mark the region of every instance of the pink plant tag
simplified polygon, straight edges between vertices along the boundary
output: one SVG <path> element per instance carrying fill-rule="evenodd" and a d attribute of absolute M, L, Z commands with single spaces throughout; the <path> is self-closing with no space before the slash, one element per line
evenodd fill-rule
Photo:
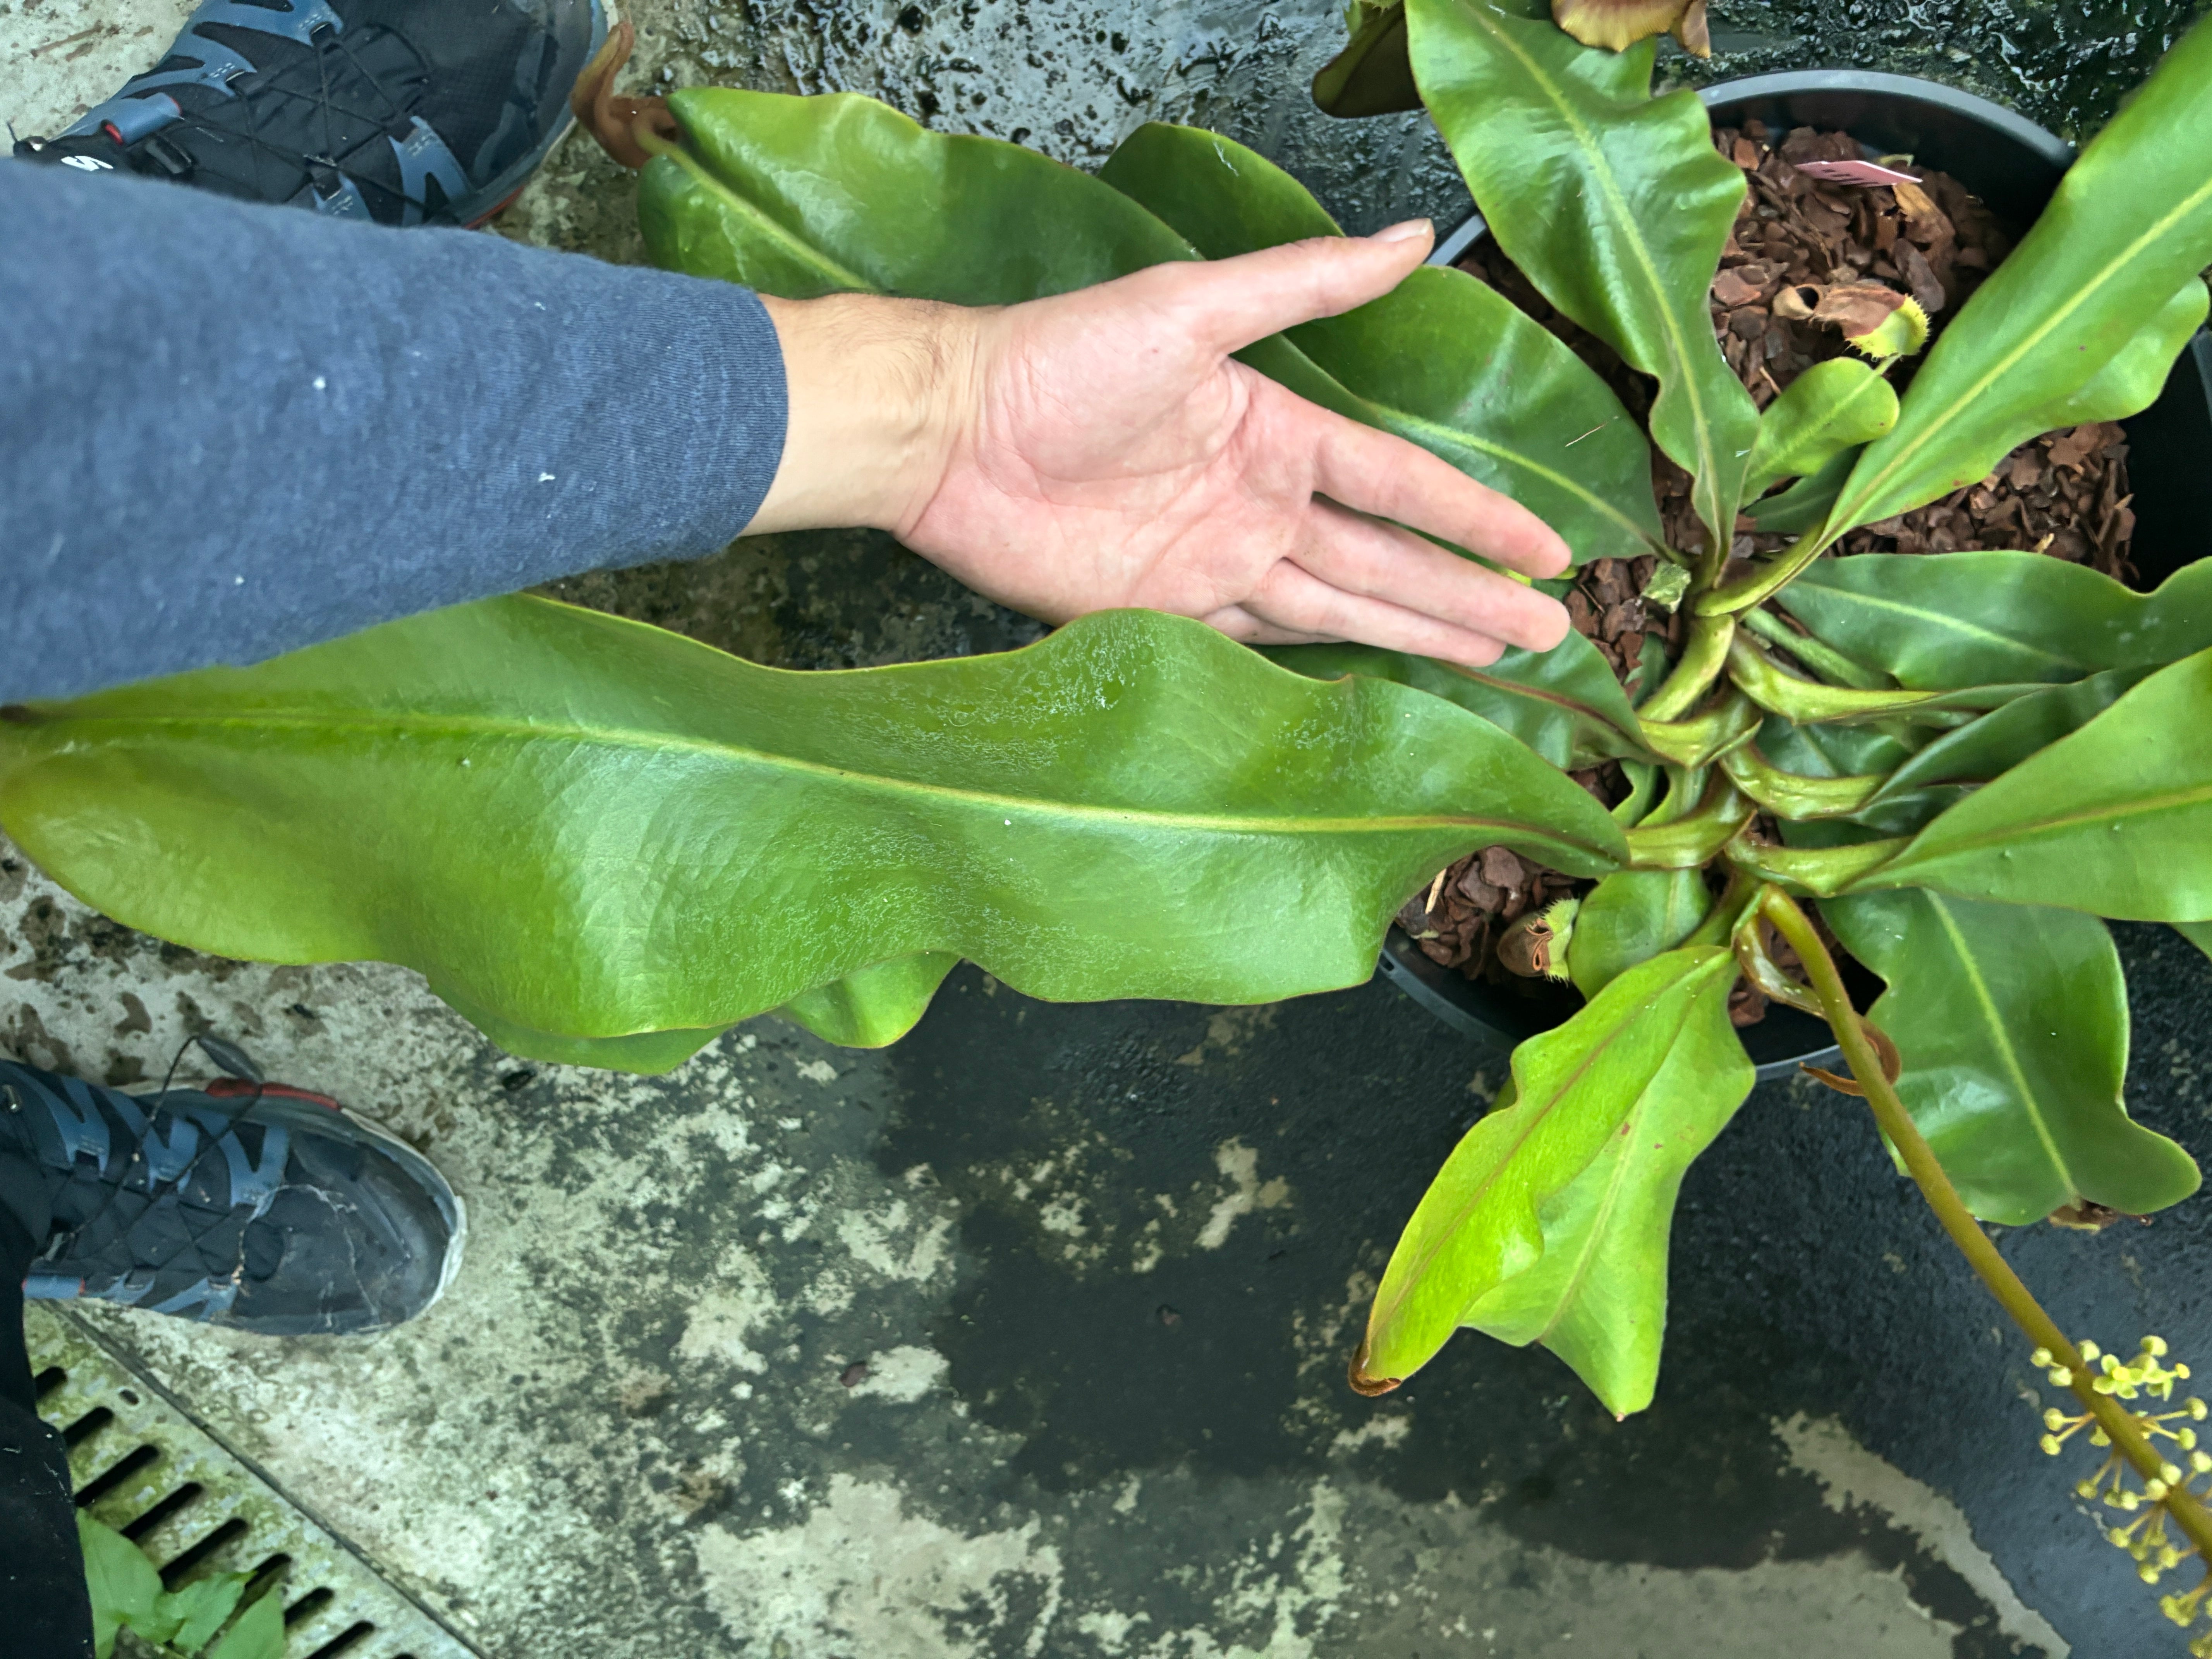
<path fill-rule="evenodd" d="M 1796 171 L 1825 181 L 1863 185 L 1894 185 L 1901 182 L 1918 184 L 1919 178 L 1865 161 L 1843 160 L 1806 161 L 1794 164 Z"/>

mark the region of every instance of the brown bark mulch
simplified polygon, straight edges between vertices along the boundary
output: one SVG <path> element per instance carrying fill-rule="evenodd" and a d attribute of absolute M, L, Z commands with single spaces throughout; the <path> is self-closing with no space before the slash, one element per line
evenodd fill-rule
<path fill-rule="evenodd" d="M 1761 410 L 1809 367 L 1851 350 L 1838 331 L 1808 314 L 1833 290 L 1876 284 L 1916 299 L 1929 316 L 1931 340 L 2010 249 L 1989 210 L 1953 178 L 1894 159 L 1885 164 L 1917 177 L 1918 184 L 1861 185 L 1820 180 L 1797 170 L 1800 161 L 1862 159 L 1861 146 L 1847 134 L 1802 128 L 1778 136 L 1754 120 L 1714 131 L 1716 148 L 1744 172 L 1749 187 L 1711 287 L 1709 307 L 1723 355 Z M 2093 423 L 2041 435 L 2012 452 L 1985 478 L 1917 510 L 1851 531 L 1838 552 L 1924 553 L 2018 547 L 2086 564 L 2124 580 L 2133 526 L 2124 430 L 2115 423 Z M 1458 861 L 1407 902 L 1397 921 L 1431 958 L 1474 979 L 1506 983 L 1525 969 L 1525 948 L 1502 963 L 1497 946 L 1518 919 L 1589 885 L 1492 847 Z M 1680 648 L 1684 620 L 1641 599 L 1658 562 L 1649 557 L 1595 560 L 1580 568 L 1565 600 L 1571 619 L 1635 696 Z M 1640 422 L 1648 419 L 1653 384 L 1551 305 L 1486 237 L 1460 264 L 1568 344 L 1602 377 Z M 1690 504 L 1690 477 L 1654 448 L 1653 487 L 1669 546 L 1694 554 L 1705 535 Z M 1731 557 L 1746 559 L 1788 545 L 1790 537 L 1760 533 L 1747 517 L 1735 526 Z M 1573 775 L 1608 806 L 1626 793 L 1618 765 Z M 1765 998 L 1741 986 L 1730 1010 L 1739 1025 L 1763 1018 Z M 1925 353 L 1895 364 L 1890 376 L 1902 392 Z"/>

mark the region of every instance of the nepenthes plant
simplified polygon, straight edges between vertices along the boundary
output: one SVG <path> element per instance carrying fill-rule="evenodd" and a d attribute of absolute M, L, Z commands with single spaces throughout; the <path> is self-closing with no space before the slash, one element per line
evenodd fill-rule
<path fill-rule="evenodd" d="M 2080 1410 L 2049 1413 L 2052 1449 L 2081 1431 L 2112 1454 L 2091 1491 L 2141 1515 L 2122 1537 L 2149 1577 L 2212 1545 L 2191 1404 L 2140 1413 L 2186 1375 L 2153 1340 L 2129 1362 L 2069 1343 L 1978 1224 L 2165 1208 L 2197 1189 L 2194 1163 L 2124 1110 L 2128 1005 L 2106 917 L 2212 930 L 2212 565 L 2189 566 L 2151 593 L 2034 550 L 1834 556 L 1849 536 L 1974 485 L 2030 439 L 2141 411 L 2205 316 L 2212 239 L 2212 25 L 2191 31 L 2075 162 L 2042 216 L 1943 326 L 1874 283 L 1826 318 L 1855 346 L 1756 402 L 1717 342 L 1711 286 L 1747 188 L 1692 93 L 1653 97 L 1651 27 L 1697 23 L 1678 6 L 1587 45 L 1522 0 L 1407 0 L 1363 9 L 1334 94 L 1349 107 L 1418 96 L 1455 156 L 1500 255 L 1649 387 L 1642 419 L 1565 341 L 1465 270 L 1424 267 L 1385 299 L 1253 345 L 1247 363 L 1315 402 L 1419 443 L 1547 517 L 1578 558 L 1650 561 L 1643 602 L 1681 619 L 1633 696 L 1587 638 L 1474 671 L 1360 647 L 1244 648 L 1177 617 L 1105 612 L 1006 655 L 811 675 L 764 669 L 645 626 L 523 597 L 441 611 L 277 659 L 11 711 L 0 727 L 0 823 L 60 883 L 118 921 L 203 950 L 270 960 L 397 960 L 517 1054 L 647 1071 L 672 1066 L 735 1022 L 777 1007 L 836 1042 L 895 1041 L 963 956 L 1033 996 L 1261 1002 L 1364 981 L 1392 915 L 1469 854 L 1503 847 L 1573 890 L 1522 929 L 1524 961 L 1571 980 L 1584 1006 L 1512 1054 L 1510 1082 L 1444 1164 L 1390 1258 L 1351 1374 L 1363 1392 L 1396 1387 L 1463 1328 L 1553 1349 L 1618 1413 L 1648 1404 L 1658 1371 L 1675 1192 L 1754 1081 L 1729 1008 L 1739 982 L 1827 1022 L 1895 1157 Z M 986 305 L 1063 292 L 1142 268 L 1340 233 L 1297 181 L 1255 152 L 1200 129 L 1142 126 L 1091 176 L 1008 143 L 932 132 L 877 101 L 706 88 L 617 100 L 621 33 L 578 94 L 604 143 L 635 164 L 646 243 L 659 263 L 793 298 L 866 290 Z M 1654 447 L 1685 476 L 1696 534 L 1668 536 L 1654 497 Z M 1852 1006 L 1839 951 L 1887 986 L 1869 1010 Z M 1632 787 L 1606 804 L 1569 775 L 1608 764 Z M 1744 513 L 1787 544 L 1740 556 Z"/>

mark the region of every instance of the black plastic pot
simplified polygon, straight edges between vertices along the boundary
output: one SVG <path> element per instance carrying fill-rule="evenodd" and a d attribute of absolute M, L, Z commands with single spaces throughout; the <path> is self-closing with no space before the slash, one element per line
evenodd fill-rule
<path fill-rule="evenodd" d="M 1967 93 L 1912 77 L 1847 69 L 1776 73 L 1721 83 L 1699 92 L 1716 122 L 1732 125 L 1754 116 L 1778 132 L 1801 126 L 1848 131 L 1867 145 L 1869 156 L 1909 153 L 1920 166 L 1951 174 L 1984 200 L 2015 239 L 2032 225 L 2074 157 L 2073 147 L 2011 111 Z M 2126 422 L 2137 526 L 2131 556 L 2146 587 L 2211 550 L 2204 478 L 2212 467 L 2212 335 L 2201 331 L 2179 358 L 2160 397 L 2151 408 Z M 1567 1018 L 1582 1002 L 1568 988 L 1534 981 L 1498 987 L 1475 983 L 1430 961 L 1400 929 L 1392 927 L 1379 966 L 1386 978 L 1447 1024 L 1486 1044 L 1506 1048 Z M 1824 1024 L 1777 1005 L 1741 1035 L 1762 1077 L 1784 1074 L 1807 1060 L 1820 1063 L 1836 1055 Z M 1439 241 L 1430 263 L 1455 264 L 1486 230 L 1480 215 L 1471 215 Z M 1875 989 L 1870 976 L 1854 991 Z"/>

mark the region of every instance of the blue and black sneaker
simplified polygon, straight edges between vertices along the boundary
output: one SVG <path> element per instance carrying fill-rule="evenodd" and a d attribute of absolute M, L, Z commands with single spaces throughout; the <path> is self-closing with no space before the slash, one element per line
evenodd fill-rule
<path fill-rule="evenodd" d="M 568 127 L 572 86 L 605 38 L 608 23 L 600 0 L 203 0 L 164 58 L 55 138 L 19 141 L 15 155 L 94 172 L 118 169 L 183 182 L 246 199 L 311 207 L 322 213 L 395 225 L 482 223 L 511 200 Z"/>
<path fill-rule="evenodd" d="M 0 1061 L 0 1214 L 19 1222 L 36 1252 L 22 1282 L 27 1299 L 98 1299 L 270 1335 L 367 1333 L 410 1319 L 434 1303 L 458 1268 L 466 1224 L 461 1202 L 432 1165 L 410 1146 L 319 1095 L 236 1077 L 137 1096 L 22 1065 Z M 207 1046 L 221 1062 L 239 1051 L 218 1041 Z"/>

